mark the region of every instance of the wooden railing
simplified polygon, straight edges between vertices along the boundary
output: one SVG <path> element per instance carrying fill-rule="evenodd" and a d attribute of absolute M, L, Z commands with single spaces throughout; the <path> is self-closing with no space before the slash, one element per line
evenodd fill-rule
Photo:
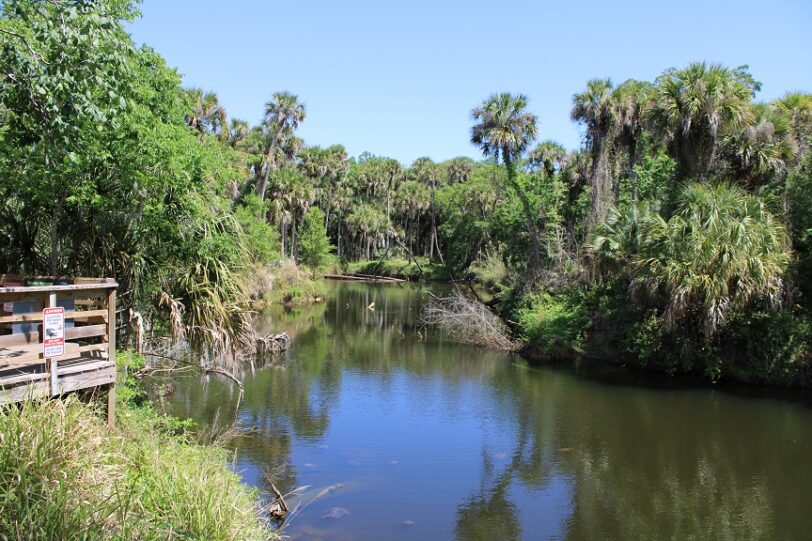
<path fill-rule="evenodd" d="M 116 283 L 113 279 L 46 277 L 27 277 L 15 275 L 0 275 L 0 403 L 20 401 L 29 397 L 56 396 L 73 391 L 102 388 L 107 391 L 108 418 L 112 424 L 114 420 L 115 395 Z M 42 335 L 43 308 L 64 307 L 64 355 L 45 358 Z"/>

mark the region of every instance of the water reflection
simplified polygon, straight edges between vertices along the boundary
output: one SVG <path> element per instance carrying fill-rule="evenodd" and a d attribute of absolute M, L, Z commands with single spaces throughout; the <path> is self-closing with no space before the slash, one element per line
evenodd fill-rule
<path fill-rule="evenodd" d="M 305 501 L 320 496 L 294 519 L 286 533 L 300 539 L 688 539 L 804 539 L 812 529 L 808 508 L 812 484 L 812 414 L 808 408 L 782 401 L 748 399 L 709 389 L 655 389 L 607 384 L 577 376 L 565 370 L 534 369 L 515 356 L 450 343 L 437 333 L 421 328 L 417 315 L 427 295 L 418 288 L 385 286 L 337 285 L 326 303 L 288 312 L 277 310 L 261 315 L 256 326 L 262 332 L 289 331 L 294 344 L 283 366 L 258 367 L 245 381 L 245 395 L 236 414 L 237 390 L 226 381 L 183 377 L 171 402 L 173 413 L 207 422 L 219 408 L 224 417 L 237 415 L 240 426 L 257 428 L 252 434 L 235 441 L 239 470 L 247 481 L 267 490 L 265 475 L 271 470 L 283 491 L 309 484 Z M 327 510 L 339 506 L 350 513 L 333 520 Z"/>

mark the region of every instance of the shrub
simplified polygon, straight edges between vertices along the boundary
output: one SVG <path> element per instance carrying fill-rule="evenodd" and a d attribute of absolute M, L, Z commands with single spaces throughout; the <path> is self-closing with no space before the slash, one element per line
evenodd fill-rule
<path fill-rule="evenodd" d="M 554 356 L 565 356 L 582 351 L 584 330 L 590 322 L 576 293 L 565 291 L 555 296 L 545 292 L 532 295 L 526 298 L 524 307 L 518 310 L 518 329 L 521 336 L 530 346 L 544 354 Z"/>
<path fill-rule="evenodd" d="M 304 216 L 299 235 L 298 244 L 298 260 L 315 272 L 327 263 L 330 255 L 334 248 L 331 244 L 326 232 L 324 224 L 324 213 L 317 207 L 312 207 Z"/>

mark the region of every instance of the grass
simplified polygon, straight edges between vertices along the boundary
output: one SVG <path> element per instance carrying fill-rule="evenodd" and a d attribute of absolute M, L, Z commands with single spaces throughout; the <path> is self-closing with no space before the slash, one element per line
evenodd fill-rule
<path fill-rule="evenodd" d="M 165 540 L 258 541 L 270 539 L 273 535 L 261 517 L 257 491 L 243 484 L 230 467 L 231 454 L 219 447 L 199 445 L 184 429 L 185 423 L 156 414 L 147 403 L 138 404 L 138 393 L 123 385 L 116 429 L 110 432 L 96 408 L 70 396 L 62 400 L 32 401 L 0 408 L 0 539 L 7 540 Z"/>

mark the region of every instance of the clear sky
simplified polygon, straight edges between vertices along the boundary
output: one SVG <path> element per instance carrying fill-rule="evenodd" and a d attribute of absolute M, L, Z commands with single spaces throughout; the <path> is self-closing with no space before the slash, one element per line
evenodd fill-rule
<path fill-rule="evenodd" d="M 296 1 L 228 0 L 145 0 L 141 7 L 144 16 L 130 27 L 135 41 L 153 46 L 183 75 L 184 84 L 215 91 L 230 114 L 255 123 L 261 119 L 263 108 L 275 90 L 291 90 L 306 104 L 307 118 L 299 133 L 309 145 L 343 144 L 352 156 L 366 151 L 395 158 L 407 164 L 423 155 L 439 161 L 459 155 L 480 156 L 469 142 L 470 110 L 493 92 L 522 92 L 530 98 L 530 109 L 540 117 L 540 138 L 556 140 L 570 148 L 578 146 L 582 132 L 568 119 L 573 93 L 582 90 L 589 78 L 610 77 L 617 84 L 629 78 L 652 80 L 665 69 L 698 60 L 722 63 L 732 67 L 747 63 L 756 78 L 764 83 L 759 99 L 771 100 L 790 90 L 812 91 L 812 0 L 735 1 L 687 0 L 665 2 L 583 0 L 579 2 L 402 0 Z"/>

